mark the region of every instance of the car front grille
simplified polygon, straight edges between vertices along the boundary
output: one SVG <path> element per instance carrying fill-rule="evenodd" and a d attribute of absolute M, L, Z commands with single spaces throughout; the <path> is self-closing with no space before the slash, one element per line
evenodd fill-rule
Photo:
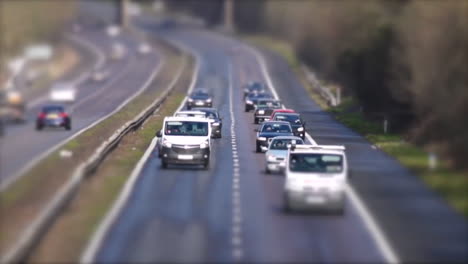
<path fill-rule="evenodd" d="M 172 150 L 178 154 L 193 154 L 198 153 L 200 149 L 200 145 L 179 145 L 173 144 L 172 146 Z"/>

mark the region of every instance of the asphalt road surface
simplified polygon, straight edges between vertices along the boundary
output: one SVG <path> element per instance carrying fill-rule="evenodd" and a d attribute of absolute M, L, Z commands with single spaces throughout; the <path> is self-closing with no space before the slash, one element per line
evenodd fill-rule
<path fill-rule="evenodd" d="M 203 262 L 247 261 L 286 262 L 386 262 L 385 251 L 376 241 L 376 234 L 353 202 L 347 201 L 345 216 L 321 214 L 285 214 L 282 208 L 282 190 L 284 179 L 281 175 L 265 175 L 265 155 L 255 153 L 255 134 L 252 113 L 244 113 L 241 85 L 250 80 L 265 80 L 259 63 L 251 51 L 234 39 L 198 29 L 177 27 L 161 30 L 156 26 L 146 23 L 147 30 L 188 47 L 200 58 L 200 67 L 195 87 L 210 89 L 214 96 L 214 103 L 223 118 L 223 139 L 214 140 L 210 167 L 207 171 L 193 167 L 173 167 L 163 170 L 155 149 L 144 166 L 128 201 L 107 234 L 96 256 L 98 262 L 178 261 Z M 405 262 L 423 261 L 450 262 L 467 260 L 468 245 L 466 220 L 458 214 L 392 158 L 374 147 L 360 136 L 337 122 L 314 103 L 283 60 L 275 55 L 264 51 L 270 75 L 280 97 L 285 105 L 300 112 L 307 123 L 307 131 L 318 144 L 346 145 L 348 158 L 353 175 L 352 185 L 378 225 L 378 229 L 399 259 Z M 240 204 L 231 202 L 239 197 Z"/>
<path fill-rule="evenodd" d="M 0 153 L 0 181 L 2 185 L 17 177 L 21 171 L 29 162 L 54 146 L 110 113 L 140 89 L 161 62 L 161 58 L 156 51 L 143 56 L 137 52 L 139 41 L 135 35 L 124 32 L 113 39 L 106 35 L 103 27 L 90 27 L 75 35 L 97 47 L 102 56 L 106 56 L 105 66 L 110 72 L 110 76 L 105 82 L 94 82 L 85 80 L 77 86 L 77 96 L 75 102 L 68 104 L 67 108 L 71 112 L 72 122 L 72 131 L 67 131 L 60 129 L 46 129 L 40 132 L 35 130 L 35 120 L 41 106 L 47 103 L 47 96 L 42 100 L 37 101 L 27 110 L 27 122 L 23 124 L 11 125 L 7 127 L 5 136 L 0 139 L 1 148 Z M 82 51 L 82 56 L 89 68 L 80 67 L 74 72 L 63 77 L 62 81 L 70 81 L 75 79 L 85 71 L 90 71 L 90 65 L 95 65 L 96 56 L 90 51 L 86 52 Z M 112 43 L 116 41 L 122 43 L 128 51 L 127 55 L 121 60 L 113 60 L 109 58 Z"/>

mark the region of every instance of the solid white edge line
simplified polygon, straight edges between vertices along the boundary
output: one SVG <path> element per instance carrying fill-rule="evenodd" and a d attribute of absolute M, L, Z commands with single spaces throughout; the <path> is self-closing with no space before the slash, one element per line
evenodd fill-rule
<path fill-rule="evenodd" d="M 128 98 L 115 109 L 113 111 L 97 120 L 86 127 L 80 130 L 71 136 L 65 139 L 33 159 L 29 162 L 19 171 L 9 178 L 2 180 L 0 187 L 0 192 L 2 192 L 19 179 L 41 161 L 55 151 L 67 143 L 83 133 L 114 114 L 122 109 L 125 105 L 143 92 L 151 82 L 161 69 L 163 64 L 166 62 L 163 58 L 159 63 L 157 67 L 139 90 L 139 91 Z"/>
<path fill-rule="evenodd" d="M 83 252 L 79 263 L 91 263 L 95 262 L 95 257 L 111 227 L 115 222 L 130 198 L 131 194 L 144 166 L 148 160 L 157 143 L 157 138 L 155 137 L 150 144 L 132 172 L 124 187 L 121 191 L 117 199 L 113 204 L 112 207 L 105 217 L 100 223 L 97 230 L 94 233 L 90 241 Z M 200 58 L 198 54 L 190 52 L 196 57 L 196 64 L 188 91 L 188 95 L 192 91 L 196 83 L 198 77 Z M 179 106 L 176 112 L 184 107 L 187 98 L 186 96 Z M 188 48 L 181 45 L 176 45 L 181 49 L 188 50 Z M 178 81 L 178 78 L 174 79 Z"/>
<path fill-rule="evenodd" d="M 378 225 L 371 213 L 357 193 L 354 189 L 351 184 L 348 184 L 348 188 L 346 190 L 347 195 L 351 198 L 351 201 L 354 205 L 365 224 L 369 232 L 373 238 L 386 261 L 389 263 L 399 263 L 401 262 L 394 250 L 384 235 L 382 229 Z M 262 72 L 275 98 L 275 99 L 279 100 L 279 97 L 277 93 L 267 69 L 267 67 L 263 55 L 257 50 L 249 46 L 243 45 L 254 54 L 262 69 Z M 317 144 L 307 132 L 306 136 L 309 141 L 314 144 Z"/>

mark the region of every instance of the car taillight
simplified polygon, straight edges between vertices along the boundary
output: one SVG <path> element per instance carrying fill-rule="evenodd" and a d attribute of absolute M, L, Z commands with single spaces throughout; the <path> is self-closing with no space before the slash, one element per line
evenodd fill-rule
<path fill-rule="evenodd" d="M 60 113 L 60 115 L 58 115 L 62 118 L 64 118 L 68 117 L 68 114 L 66 113 Z"/>
<path fill-rule="evenodd" d="M 42 112 L 38 114 L 38 118 L 41 119 L 45 118 L 46 114 L 43 112 Z"/>

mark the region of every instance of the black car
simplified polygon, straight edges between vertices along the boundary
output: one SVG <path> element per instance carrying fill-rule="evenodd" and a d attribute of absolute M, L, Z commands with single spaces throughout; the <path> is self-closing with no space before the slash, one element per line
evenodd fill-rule
<path fill-rule="evenodd" d="M 207 117 L 210 121 L 210 122 L 212 130 L 211 137 L 216 138 L 221 138 L 222 136 L 222 119 L 219 115 L 218 111 L 214 108 L 198 108 L 195 110 L 206 113 L 206 119 Z"/>
<path fill-rule="evenodd" d="M 293 136 L 292 129 L 289 122 L 281 121 L 268 121 L 263 123 L 262 127 L 257 131 L 256 146 L 256 152 L 262 152 L 267 150 L 268 148 L 269 141 L 273 138 L 277 136 Z"/>
<path fill-rule="evenodd" d="M 274 109 L 280 109 L 282 104 L 278 101 L 273 99 L 260 99 L 262 100 L 258 100 L 254 114 L 254 123 L 257 124 L 261 122 L 265 121 L 266 118 L 270 118 L 271 115 Z"/>
<path fill-rule="evenodd" d="M 276 113 L 273 121 L 284 121 L 289 122 L 293 130 L 294 135 L 300 137 L 304 140 L 305 138 L 305 121 L 303 121 L 298 113 Z"/>
<path fill-rule="evenodd" d="M 266 91 L 266 87 L 264 83 L 258 82 L 251 82 L 247 84 L 246 83 L 244 90 L 244 99 L 249 93 L 254 92 L 260 93 Z"/>
<path fill-rule="evenodd" d="M 190 110 L 195 107 L 212 107 L 212 97 L 207 91 L 203 90 L 197 90 L 191 94 L 187 100 L 186 105 L 186 109 Z"/>
<path fill-rule="evenodd" d="M 259 92 L 261 93 L 255 92 L 250 92 L 245 98 L 245 112 L 249 112 L 250 110 L 254 110 L 257 104 L 258 100 L 263 99 L 273 99 L 273 97 L 270 93 L 264 92 Z"/>
<path fill-rule="evenodd" d="M 43 106 L 41 111 L 38 115 L 36 122 L 36 129 L 41 130 L 45 127 L 62 127 L 67 130 L 71 130 L 71 118 L 67 112 L 66 112 L 64 107 L 60 105 L 47 105 Z"/>

